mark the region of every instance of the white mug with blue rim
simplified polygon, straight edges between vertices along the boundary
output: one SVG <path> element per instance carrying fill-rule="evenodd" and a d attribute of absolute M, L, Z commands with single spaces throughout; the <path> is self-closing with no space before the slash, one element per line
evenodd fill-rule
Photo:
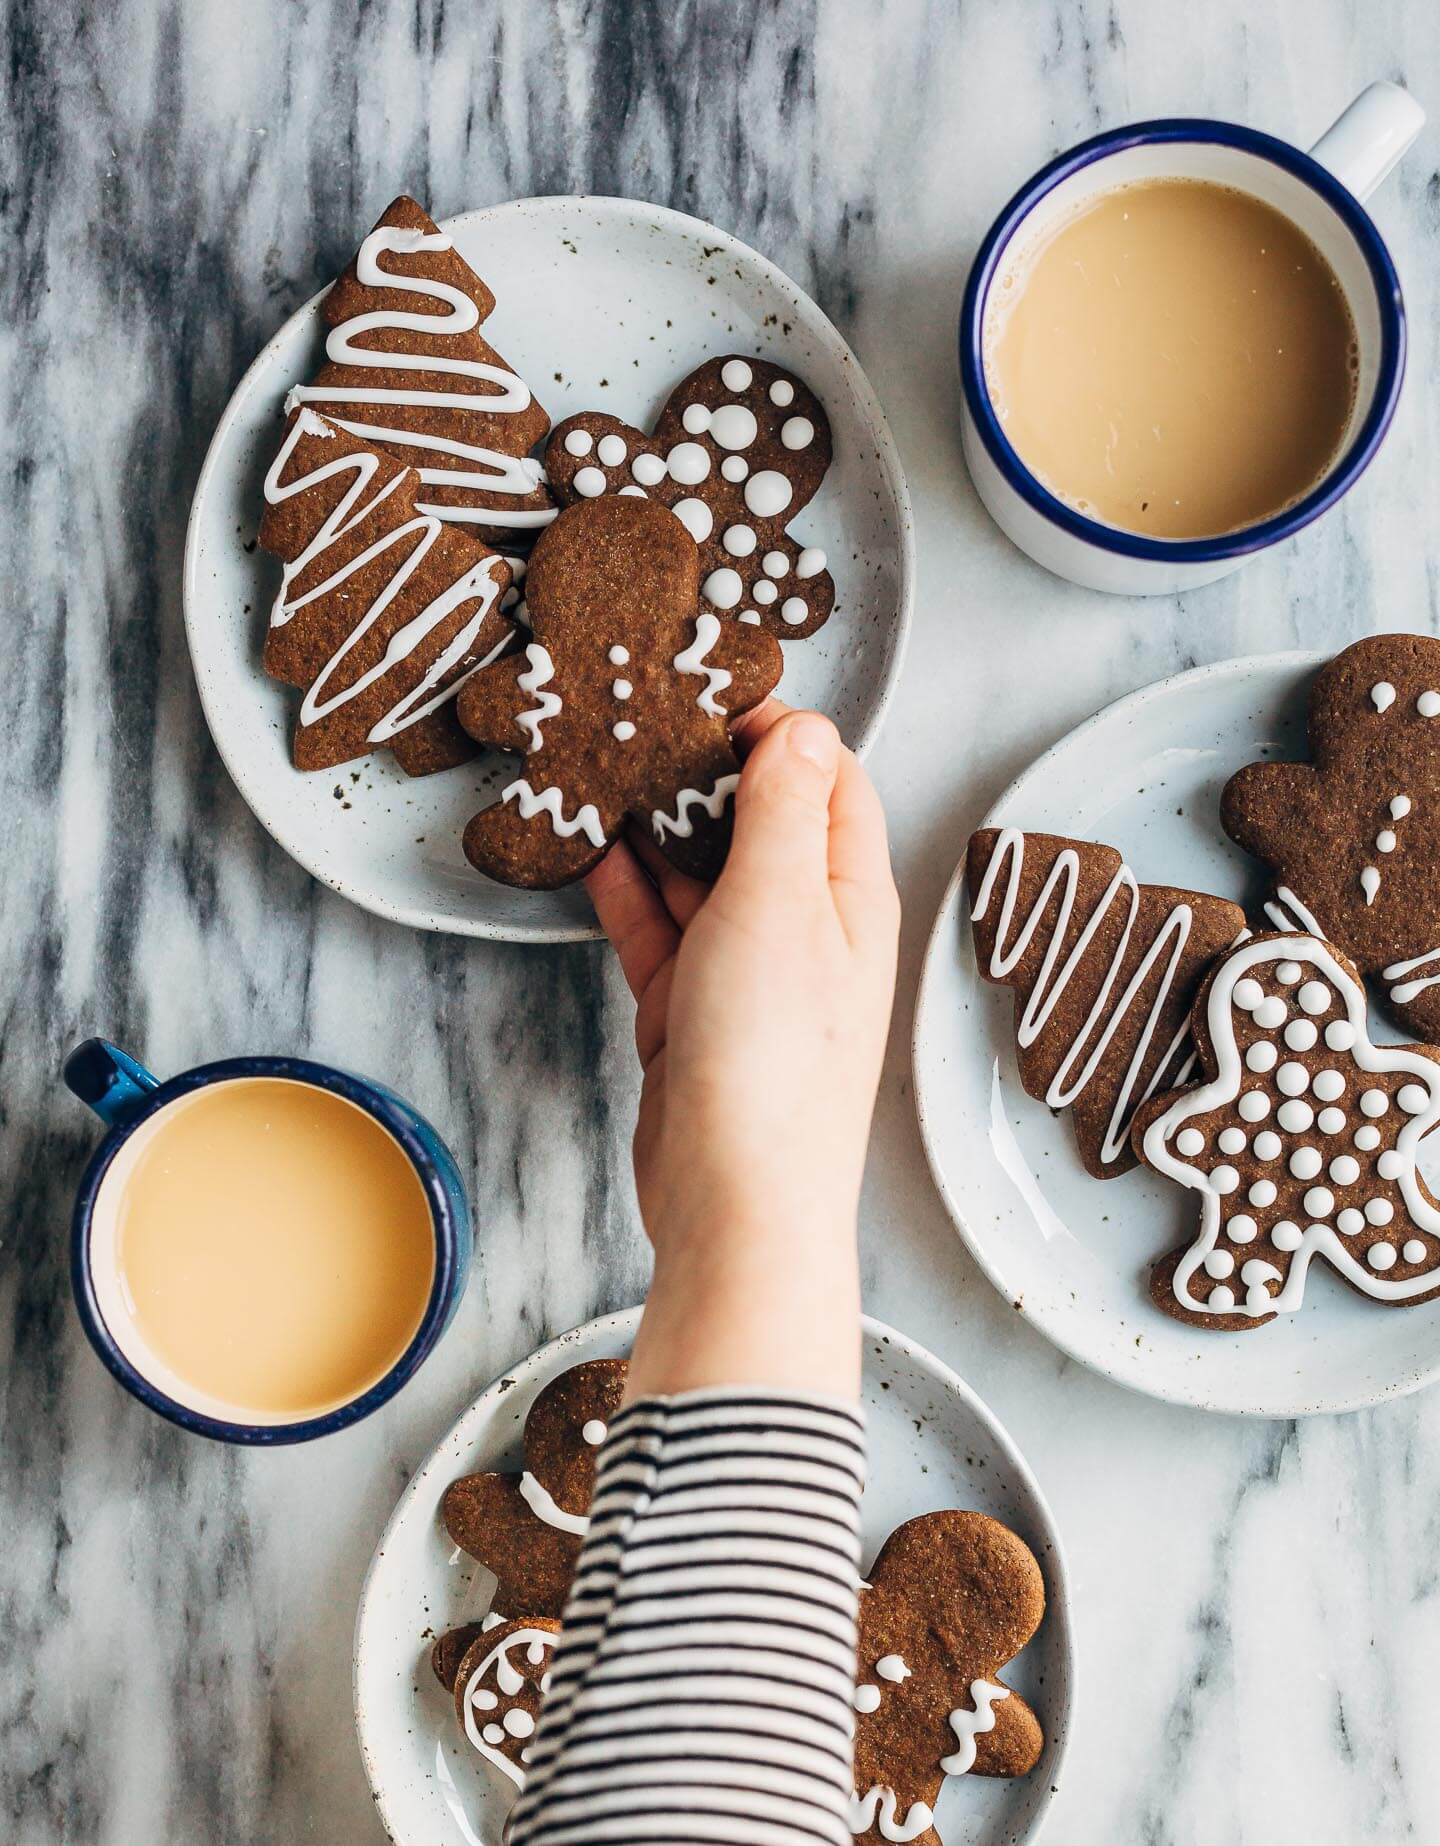
<path fill-rule="evenodd" d="M 1101 134 L 1060 156 L 1027 182 L 1002 211 L 980 246 L 965 290 L 960 323 L 963 446 L 971 477 L 987 510 L 1015 545 L 1052 572 L 1085 587 L 1127 594 L 1159 594 L 1192 589 L 1230 573 L 1254 553 L 1290 537 L 1329 509 L 1353 485 L 1378 450 L 1393 416 L 1405 368 L 1405 326 L 1399 282 L 1386 245 L 1361 202 L 1388 174 L 1424 125 L 1424 111 L 1404 89 L 1377 82 L 1365 89 L 1308 153 L 1265 133 L 1214 120 L 1181 118 L 1142 123 Z M 1002 276 L 1008 252 L 1036 241 L 1096 195 L 1120 186 L 1155 179 L 1198 179 L 1249 193 L 1287 216 L 1322 253 L 1344 290 L 1358 340 L 1358 386 L 1345 435 L 1331 468 L 1301 500 L 1257 524 L 1207 539 L 1162 539 L 1122 530 L 1088 517 L 1052 493 L 1022 462 L 1006 436 L 987 387 L 983 343 L 990 291 Z"/>

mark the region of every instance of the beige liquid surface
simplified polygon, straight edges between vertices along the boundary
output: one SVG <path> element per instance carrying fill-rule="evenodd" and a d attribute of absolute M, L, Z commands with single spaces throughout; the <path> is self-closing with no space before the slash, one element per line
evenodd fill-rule
<path fill-rule="evenodd" d="M 985 343 L 986 383 L 1003 428 L 1023 463 L 1057 495 L 1090 516 L 1124 529 L 1160 538 L 1198 538 L 1233 531 L 1275 515 L 1317 483 L 1338 453 L 1355 394 L 1355 331 L 1340 285 L 1323 256 L 1289 220 L 1257 198 L 1206 182 L 1157 179 L 1103 193 L 1018 257 L 993 287 Z"/>
<path fill-rule="evenodd" d="M 426 1195 L 402 1148 L 374 1118 L 339 1096 L 299 1082 L 260 1077 L 218 1083 L 175 1104 L 134 1135 L 106 1183 L 117 1183 L 116 1251 L 122 1290 L 143 1343 L 188 1386 L 226 1404 L 270 1416 L 309 1417 L 352 1400 L 378 1381 L 404 1352 L 421 1321 L 435 1272 L 434 1238 Z"/>

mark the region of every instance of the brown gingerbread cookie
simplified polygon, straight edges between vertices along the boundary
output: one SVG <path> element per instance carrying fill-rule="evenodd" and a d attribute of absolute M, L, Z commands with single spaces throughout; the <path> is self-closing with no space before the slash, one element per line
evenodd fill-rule
<path fill-rule="evenodd" d="M 542 1702 L 549 1689 L 549 1671 L 560 1627 L 557 1619 L 528 1616 L 493 1625 L 475 1638 L 458 1665 L 452 1685 L 456 1711 L 463 1732 L 488 1765 L 517 1787 L 523 1787 Z"/>
<path fill-rule="evenodd" d="M 1068 1109 L 1081 1159 L 1093 1177 L 1112 1178 L 1137 1164 L 1128 1133 L 1137 1108 L 1156 1091 L 1182 1082 L 1192 1056 L 1187 1026 L 1191 1003 L 1203 973 L 1246 927 L 1241 908 L 1213 895 L 1140 884 L 1115 848 L 1005 827 L 978 831 L 969 842 L 966 871 L 979 972 L 988 980 L 1014 988 L 1018 1067 L 1024 1090 L 1054 1109 Z"/>
<path fill-rule="evenodd" d="M 467 759 L 475 749 L 454 718 L 453 702 L 465 676 L 503 652 L 515 630 L 499 609 L 511 579 L 508 565 L 467 531 L 418 510 L 416 473 L 308 409 L 293 413 L 265 481 L 260 543 L 285 564 L 265 643 L 263 664 L 270 675 L 305 691 L 293 740 L 293 760 L 300 770 L 327 769 L 387 745 L 408 774 L 425 774 Z"/>
<path fill-rule="evenodd" d="M 483 1621 L 467 1622 L 447 1631 L 436 1638 L 430 1650 L 430 1664 L 436 1678 L 445 1689 L 453 1693 L 461 1662 L 475 1640 L 490 1627 L 498 1626 L 502 1618 L 493 1616 Z"/>
<path fill-rule="evenodd" d="M 716 611 L 789 640 L 813 634 L 831 614 L 836 590 L 822 549 L 796 543 L 787 524 L 812 499 L 831 461 L 831 435 L 824 409 L 802 380 L 771 361 L 728 354 L 708 361 L 684 379 L 667 400 L 651 437 L 603 412 L 582 412 L 557 426 L 546 448 L 546 473 L 560 503 L 607 494 L 652 497 L 675 510 L 699 546 L 702 594 Z"/>
<path fill-rule="evenodd" d="M 898 1527 L 883 1544 L 860 1598 L 854 1795 L 849 1821 L 857 1838 L 914 1841 L 940 1846 L 932 1825 L 934 1804 L 947 1775 L 1017 1776 L 1032 1770 L 1043 1749 L 1043 1732 L 1032 1708 L 999 1680 L 1000 1671 L 1030 1640 L 1045 1613 L 1045 1590 L 1040 1568 L 1025 1543 L 998 1521 L 977 1513 L 951 1510 L 922 1515 Z"/>
<path fill-rule="evenodd" d="M 508 546 L 527 539 L 554 517 L 554 503 L 530 451 L 549 430 L 549 418 L 524 383 L 478 331 L 495 307 L 494 295 L 415 200 L 402 195 L 389 206 L 322 304 L 327 328 L 326 361 L 312 382 L 292 391 L 290 403 L 311 403 L 352 433 L 418 470 L 420 510 L 470 528 L 475 536 Z"/>
<path fill-rule="evenodd" d="M 1222 792 L 1221 821 L 1230 838 L 1272 867 L 1277 888 L 1267 910 L 1273 923 L 1325 936 L 1382 985 L 1389 1009 L 1404 1027 L 1422 1038 L 1440 1039 L 1440 829 L 1440 639 L 1428 635 L 1369 636 L 1344 650 L 1319 671 L 1311 687 L 1309 710 L 1310 763 L 1255 763 L 1236 772 Z"/>
<path fill-rule="evenodd" d="M 1151 1295 L 1165 1312 L 1196 1327 L 1243 1331 L 1301 1307 L 1310 1266 L 1318 1259 L 1332 1266 L 1353 1289 L 1384 1305 L 1408 1305 L 1440 1295 L 1440 1208 L 1416 1170 L 1417 1145 L 1440 1121 L 1440 1050 L 1426 1046 L 1376 1046 L 1369 1037 L 1365 990 L 1358 969 L 1332 945 L 1308 933 L 1253 936 L 1224 957 L 1202 987 L 1192 1020 L 1203 1080 L 1184 1091 L 1155 1098 L 1137 1114 L 1133 1132 L 1137 1150 L 1149 1165 L 1200 1196 L 1201 1222 L 1194 1240 L 1156 1265 Z"/>
<path fill-rule="evenodd" d="M 540 538 L 530 560 L 525 593 L 534 638 L 520 652 L 467 678 L 458 703 L 459 721 L 481 743 L 526 754 L 520 774 L 465 829 L 464 850 L 476 868 L 508 884 L 549 889 L 580 877 L 600 861 L 630 815 L 683 872 L 714 878 L 729 846 L 732 796 L 741 770 L 730 739 L 729 722 L 764 699 L 781 675 L 780 649 L 768 633 L 722 621 L 698 602 L 698 557 L 694 542 L 678 519 L 658 501 L 609 495 L 568 508 Z"/>
<path fill-rule="evenodd" d="M 494 1608 L 507 1615 L 520 1611 L 559 1618 L 583 1540 L 594 1477 L 594 1455 L 620 1405 L 627 1367 L 623 1360 L 593 1360 L 559 1374 L 538 1393 L 526 1417 L 523 1435 L 525 1468 L 522 1474 L 483 1472 L 460 1478 L 446 1490 L 441 1509 L 446 1531 L 456 1544 L 497 1576 Z"/>

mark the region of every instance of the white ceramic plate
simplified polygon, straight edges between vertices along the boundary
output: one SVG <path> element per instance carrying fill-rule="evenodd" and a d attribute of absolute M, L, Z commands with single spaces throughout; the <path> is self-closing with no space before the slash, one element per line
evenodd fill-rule
<path fill-rule="evenodd" d="M 363 1588 L 357 1623 L 353 1697 L 361 1748 L 381 1819 L 399 1846 L 498 1846 L 507 1803 L 456 1726 L 453 1703 L 435 1680 L 428 1661 L 429 1636 L 486 1612 L 493 1576 L 454 1549 L 439 1522 L 440 1497 L 451 1480 L 478 1469 L 520 1465 L 523 1420 L 539 1388 L 558 1372 L 589 1358 L 627 1356 L 640 1315 L 636 1308 L 596 1320 L 553 1341 L 489 1387 L 442 1440 L 402 1495 L 378 1546 Z M 1027 1541 L 1044 1570 L 1049 1607 L 1040 1631 L 1004 1676 L 1036 1707 L 1046 1731 L 1046 1752 L 1030 1776 L 1010 1782 L 973 1777 L 947 1781 L 936 1812 L 945 1846 L 1013 1846 L 1035 1839 L 1058 1785 L 1074 1698 L 1073 1643 L 1063 1554 L 1049 1508 L 1023 1459 L 991 1412 L 955 1374 L 922 1348 L 866 1318 L 863 1396 L 868 1426 L 869 1480 L 863 1504 L 865 1562 L 897 1523 L 922 1512 L 956 1505 L 1002 1518 Z"/>
<path fill-rule="evenodd" d="M 1238 1334 L 1192 1329 L 1155 1309 L 1147 1293 L 1150 1264 L 1195 1233 L 1193 1196 L 1144 1169 L 1101 1183 L 1085 1174 L 1065 1120 L 1023 1093 L 1014 1062 L 1012 993 L 980 979 L 973 950 L 961 864 L 942 902 L 927 950 L 916 1014 L 914 1062 L 917 1107 L 932 1174 L 961 1234 L 997 1289 L 1064 1351 L 1122 1384 L 1163 1399 L 1224 1412 L 1285 1416 L 1353 1409 L 1416 1389 L 1440 1373 L 1440 1302 L 1393 1310 L 1365 1301 L 1316 1264 L 1300 1311 Z M 1142 879 L 1212 892 L 1246 904 L 1255 923 L 1263 922 L 1264 870 L 1229 843 L 1218 823 L 1219 792 L 1232 771 L 1261 755 L 1303 757 L 1308 681 L 1324 655 L 1293 653 L 1234 661 L 1177 675 L 1116 702 L 1061 741 L 1011 784 L 984 821 L 1114 844 Z M 1398 1038 L 1373 1016 L 1376 1039 Z"/>
<path fill-rule="evenodd" d="M 555 197 L 513 202 L 446 221 L 459 250 L 493 288 L 499 303 L 484 332 L 533 387 L 555 421 L 584 408 L 605 408 L 647 428 L 673 385 L 707 356 L 730 350 L 772 357 L 805 378 L 826 406 L 834 434 L 834 460 L 818 495 L 796 521 L 795 532 L 829 552 L 837 587 L 836 611 L 816 637 L 786 647 L 782 697 L 828 713 L 861 753 L 874 738 L 900 669 L 913 589 L 913 524 L 900 462 L 882 410 L 855 357 L 817 305 L 773 264 L 723 230 L 664 208 L 620 199 Z M 331 772 L 300 774 L 288 758 L 296 695 L 263 675 L 259 654 L 279 566 L 254 547 L 264 473 L 274 453 L 285 393 L 314 371 L 323 344 L 318 295 L 281 327 L 244 376 L 217 428 L 197 488 L 187 539 L 183 594 L 189 643 L 207 721 L 229 772 L 264 827 L 309 872 L 368 910 L 413 926 L 510 940 L 569 941 L 598 934 L 582 890 L 531 894 L 478 876 L 463 858 L 459 841 L 467 818 L 496 797 L 505 759 L 491 756 L 434 777 L 410 780 L 383 751 Z"/>

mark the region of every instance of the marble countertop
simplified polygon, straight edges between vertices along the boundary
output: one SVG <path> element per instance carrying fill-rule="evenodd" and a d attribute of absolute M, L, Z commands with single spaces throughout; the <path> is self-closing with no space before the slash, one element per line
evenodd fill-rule
<path fill-rule="evenodd" d="M 1268 6 L 1172 0 L 801 0 L 487 4 L 56 0 L 10 10 L 0 129 L 0 366 L 10 689 L 0 941 L 0 1392 L 0 1833 L 15 1846 L 66 1842 L 380 1840 L 350 1721 L 350 1638 L 360 1577 L 392 1501 L 429 1446 L 482 1384 L 554 1331 L 642 1295 L 647 1263 L 628 1174 L 632 1009 L 604 948 L 536 950 L 412 934 L 352 909 L 289 863 L 247 812 L 208 742 L 183 645 L 179 564 L 189 500 L 211 430 L 238 375 L 284 316 L 347 261 L 360 231 L 403 184 L 441 215 L 515 195 L 577 190 L 629 193 L 707 217 L 756 245 L 815 293 L 856 348 L 893 422 L 917 509 L 920 575 L 908 672 L 872 762 L 888 807 L 907 921 L 900 996 L 864 1205 L 866 1306 L 947 1357 L 995 1407 L 1032 1462 L 1068 1540 L 1082 1653 L 1082 1706 L 1049 1838 L 1066 1846 L 1440 1840 L 1440 1780 L 1432 1770 L 1440 1628 L 1440 1392 L 1343 1419 L 1251 1424 L 1180 1411 L 1123 1392 L 1063 1359 L 993 1293 L 961 1246 L 930 1184 L 913 1114 L 908 1051 L 915 980 L 929 922 L 969 827 L 1020 766 L 1104 702 L 1184 665 L 1300 645 L 1330 647 L 1384 625 L 1436 629 L 1440 588 L 1440 176 L 1432 127 L 1374 203 L 1411 308 L 1411 375 L 1390 441 L 1360 487 L 1326 522 L 1214 588 L 1161 602 L 1107 601 L 1052 580 L 1013 551 L 980 511 L 960 463 L 953 333 L 965 265 L 994 209 L 1037 163 L 1098 127 L 1154 114 L 1215 113 L 1309 142 L 1369 78 L 1395 77 L 1439 110 L 1440 11 L 1420 0 Z M 249 1049 L 298 1050 L 385 1077 L 443 1126 L 473 1181 L 482 1241 L 459 1322 L 417 1382 L 371 1422 L 311 1448 L 252 1455 L 185 1437 L 122 1395 L 88 1352 L 69 1302 L 65 1238 L 70 1196 L 95 1131 L 56 1079 L 66 1046 L 98 1030 L 162 1070 Z"/>

